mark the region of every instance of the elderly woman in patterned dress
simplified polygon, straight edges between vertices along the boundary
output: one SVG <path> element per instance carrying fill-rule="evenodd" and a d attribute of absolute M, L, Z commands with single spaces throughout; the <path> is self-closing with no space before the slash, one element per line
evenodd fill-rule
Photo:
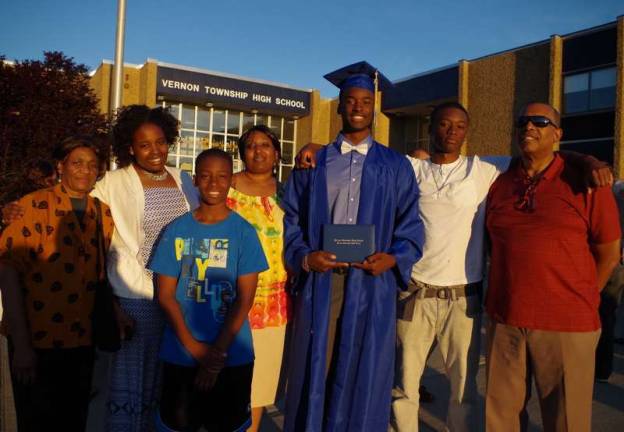
<path fill-rule="evenodd" d="M 103 274 L 103 255 L 110 242 L 113 230 L 113 223 L 108 207 L 88 196 L 95 183 L 100 165 L 99 150 L 90 138 L 71 137 L 65 140 L 56 149 L 54 153 L 61 180 L 57 185 L 35 191 L 23 197 L 18 203 L 23 211 L 23 216 L 11 222 L 0 237 L 0 286 L 5 306 L 2 330 L 9 338 L 11 345 L 10 359 L 14 394 L 19 432 L 45 430 L 84 431 L 86 422 L 94 355 L 91 318 L 98 282 Z"/>
<path fill-rule="evenodd" d="M 153 430 L 153 417 L 160 389 L 160 369 L 158 352 L 163 328 L 164 318 L 154 295 L 153 275 L 146 267 L 154 245 L 163 228 L 174 219 L 197 206 L 197 193 L 188 174 L 166 166 L 168 151 L 178 136 L 178 121 L 164 108 L 152 108 L 142 105 L 133 105 L 120 109 L 113 127 L 113 150 L 119 169 L 109 172 L 97 183 L 93 194 L 109 205 L 116 227 L 108 257 L 108 278 L 119 301 L 117 310 L 122 329 L 127 331 L 120 351 L 114 354 L 109 373 L 106 420 L 106 430 L 113 432 L 143 432 Z"/>
<path fill-rule="evenodd" d="M 269 264 L 269 269 L 259 274 L 258 284 L 253 305 L 249 313 L 249 321 L 251 326 L 255 356 L 251 396 L 252 426 L 247 430 L 257 432 L 264 407 L 271 405 L 281 396 L 279 387 L 288 317 L 290 312 L 290 303 L 286 289 L 287 275 L 283 260 L 283 212 L 279 206 L 280 186 L 275 176 L 275 171 L 280 159 L 280 142 L 276 135 L 266 126 L 259 125 L 251 128 L 242 135 L 238 142 L 240 156 L 244 163 L 245 169 L 234 176 L 228 197 L 228 206 L 237 212 L 255 227 Z"/>

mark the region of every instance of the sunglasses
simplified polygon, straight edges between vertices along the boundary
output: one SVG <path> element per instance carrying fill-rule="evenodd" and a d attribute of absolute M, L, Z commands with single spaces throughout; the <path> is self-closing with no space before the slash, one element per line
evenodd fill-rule
<path fill-rule="evenodd" d="M 536 127 L 540 128 L 544 128 L 550 125 L 558 129 L 558 125 L 548 118 L 544 116 L 533 115 L 531 116 L 520 116 L 516 121 L 516 127 L 521 128 L 526 126 L 530 122 Z"/>

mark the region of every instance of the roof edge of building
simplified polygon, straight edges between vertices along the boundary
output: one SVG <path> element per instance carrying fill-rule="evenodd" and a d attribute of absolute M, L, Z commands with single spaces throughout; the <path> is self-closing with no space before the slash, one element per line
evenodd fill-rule
<path fill-rule="evenodd" d="M 457 63 L 453 63 L 455 64 L 451 64 L 433 69 L 421 72 L 414 74 L 392 81 L 393 84 L 395 84 L 411 80 L 419 77 L 428 75 L 450 69 L 458 67 Z"/>
<path fill-rule="evenodd" d="M 88 72 L 88 76 L 93 76 L 97 71 L 100 67 L 100 66 L 105 64 L 108 65 L 114 65 L 114 61 L 106 59 L 102 59 L 99 65 L 93 69 Z M 145 64 L 137 64 L 124 62 L 124 67 L 126 67 L 138 69 L 142 68 Z"/>
<path fill-rule="evenodd" d="M 617 26 L 617 21 L 613 21 L 591 27 L 562 35 L 561 36 L 562 39 L 567 39 L 581 36 L 597 32 L 613 27 Z"/>
<path fill-rule="evenodd" d="M 470 59 L 461 59 L 470 62 L 468 63 L 481 60 L 491 57 L 498 56 L 503 54 L 510 53 L 537 46 L 544 45 L 550 43 L 550 39 L 544 39 L 539 41 L 526 44 L 512 48 L 492 53 L 474 58 Z"/>
<path fill-rule="evenodd" d="M 550 39 L 544 39 L 542 40 L 530 43 L 504 50 L 469 59 L 459 59 L 457 63 L 421 72 L 392 81 L 395 84 L 403 82 L 449 69 L 457 66 L 457 64 L 463 60 L 470 62 L 477 61 L 507 53 L 509 53 L 524 49 L 549 43 Z M 609 22 L 562 35 L 560 35 L 563 40 L 581 36 L 604 30 L 617 25 L 617 20 Z"/>
<path fill-rule="evenodd" d="M 249 82 L 274 86 L 311 93 L 315 89 L 307 88 L 301 88 L 277 82 L 266 80 L 256 79 L 238 75 L 228 73 L 220 72 L 202 68 L 194 67 L 159 61 L 155 59 L 148 58 L 147 62 L 155 62 L 159 66 L 168 67 L 187 71 L 207 74 Z"/>

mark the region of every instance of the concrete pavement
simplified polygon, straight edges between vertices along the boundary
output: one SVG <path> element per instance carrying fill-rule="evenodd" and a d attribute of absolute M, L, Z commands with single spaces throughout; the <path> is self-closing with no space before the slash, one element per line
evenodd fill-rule
<path fill-rule="evenodd" d="M 615 432 L 624 430 L 624 345 L 616 343 L 615 348 L 614 371 L 608 383 L 595 383 L 594 394 L 592 425 L 592 432 Z M 443 431 L 445 426 L 444 421 L 446 415 L 449 392 L 449 385 L 445 375 L 441 356 L 439 350 L 435 349 L 430 358 L 422 382 L 436 397 L 434 403 L 421 404 L 420 415 L 420 432 Z M 268 414 L 263 417 L 260 432 L 281 432 L 283 423 L 283 416 L 278 407 L 271 407 Z M 536 397 L 537 392 L 534 386 L 528 408 L 530 421 L 529 432 L 542 431 L 539 403 Z M 480 411 L 484 413 L 485 375 L 485 360 L 483 352 L 480 359 L 480 367 L 477 379 L 478 383 Z M 619 308 L 617 336 L 624 337 L 624 305 Z M 485 334 L 482 328 L 482 347 L 485 347 Z"/>

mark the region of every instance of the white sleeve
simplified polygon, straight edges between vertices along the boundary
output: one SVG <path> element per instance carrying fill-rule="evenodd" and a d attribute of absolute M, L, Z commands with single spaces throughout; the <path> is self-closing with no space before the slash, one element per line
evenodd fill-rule
<path fill-rule="evenodd" d="M 420 167 L 423 162 L 423 160 L 416 158 L 414 158 L 408 155 L 405 155 L 406 159 L 407 158 L 411 165 L 416 175 L 418 172 Z"/>
<path fill-rule="evenodd" d="M 495 166 L 499 174 L 506 172 L 508 168 L 512 158 L 511 156 L 483 156 L 479 158 L 483 161 Z"/>
<path fill-rule="evenodd" d="M 97 198 L 101 201 L 107 204 L 109 203 L 108 189 L 109 183 L 108 181 L 109 177 L 109 171 L 101 179 L 96 182 L 94 189 L 90 192 L 90 196 Z"/>

